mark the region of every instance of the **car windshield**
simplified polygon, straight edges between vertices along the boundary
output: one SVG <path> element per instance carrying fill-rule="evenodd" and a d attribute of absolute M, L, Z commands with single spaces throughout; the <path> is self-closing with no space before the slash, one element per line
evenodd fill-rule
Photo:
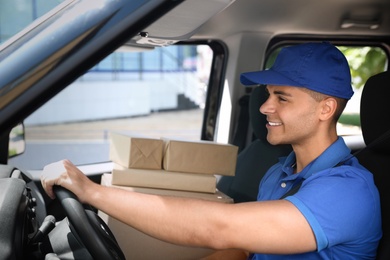
<path fill-rule="evenodd" d="M 177 138 L 189 140 L 200 140 L 207 88 L 213 55 L 213 50 L 206 44 L 187 44 L 185 45 L 174 45 L 161 48 L 134 48 L 122 46 L 80 76 L 66 88 L 24 120 L 26 147 L 24 154 L 10 159 L 10 163 L 18 167 L 32 169 L 42 169 L 47 163 L 67 158 L 78 164 L 85 164 L 109 161 L 110 134 L 115 131 L 133 135 L 155 138 Z M 41 13 L 51 6 L 43 4 L 39 5 L 27 5 L 24 9 Z M 52 13 L 61 12 L 64 7 L 73 3 L 62 3 L 41 19 L 50 19 Z M 12 91 L 14 83 L 2 85 L 4 95 Z M 3 54 L 10 48 L 15 49 L 17 41 L 11 44 L 5 43 Z M 15 25 L 11 30 L 13 34 L 17 34 L 18 29 Z M 15 2 L 8 2 L 8 8 L 15 7 Z M 8 82 L 18 82 L 15 78 Z"/>
<path fill-rule="evenodd" d="M 206 45 L 177 45 L 145 52 L 128 52 L 119 50 L 105 59 L 78 79 L 49 102 L 41 107 L 24 121 L 25 129 L 26 150 L 24 154 L 9 160 L 15 165 L 38 169 L 51 162 L 67 158 L 78 164 L 84 164 L 109 161 L 110 134 L 114 132 L 118 132 L 134 136 L 140 136 L 152 138 L 176 138 L 188 140 L 199 140 L 202 127 L 206 91 L 211 64 L 212 50 Z"/>

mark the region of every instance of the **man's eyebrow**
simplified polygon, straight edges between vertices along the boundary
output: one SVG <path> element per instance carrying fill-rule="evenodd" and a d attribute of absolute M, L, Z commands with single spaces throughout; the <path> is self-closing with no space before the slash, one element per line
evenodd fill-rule
<path fill-rule="evenodd" d="M 276 95 L 291 96 L 289 97 L 293 96 L 291 94 L 281 90 L 276 90 L 272 92 Z"/>
<path fill-rule="evenodd" d="M 274 93 L 272 94 L 278 95 L 289 96 L 289 97 L 293 96 L 289 93 L 282 90 L 275 90 L 271 92 Z M 266 87 L 265 90 L 269 95 L 270 93 L 270 89 L 269 91 L 268 87 Z"/>

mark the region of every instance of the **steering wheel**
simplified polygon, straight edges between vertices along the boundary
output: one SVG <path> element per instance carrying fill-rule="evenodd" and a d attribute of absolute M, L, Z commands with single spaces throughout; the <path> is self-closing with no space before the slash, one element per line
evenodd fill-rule
<path fill-rule="evenodd" d="M 116 241 L 108 226 L 101 219 L 96 213 L 90 210 L 85 210 L 81 203 L 73 193 L 60 186 L 54 186 L 53 191 L 63 207 L 71 225 L 76 232 L 81 241 L 94 259 L 101 260 L 117 259 L 124 260 L 125 256 Z"/>

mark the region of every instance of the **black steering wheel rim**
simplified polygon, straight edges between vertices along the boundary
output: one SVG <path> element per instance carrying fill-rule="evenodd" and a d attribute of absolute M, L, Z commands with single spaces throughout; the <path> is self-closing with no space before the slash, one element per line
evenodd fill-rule
<path fill-rule="evenodd" d="M 78 237 L 80 237 L 81 241 L 94 259 L 98 260 L 117 259 L 125 259 L 124 255 L 113 237 L 105 230 L 109 228 L 106 225 L 102 230 L 104 232 L 97 232 L 97 228 L 102 229 L 99 227 L 94 227 L 83 206 L 73 193 L 60 186 L 54 186 L 53 191 L 63 207 L 71 225 L 76 232 Z M 106 235 L 103 235 L 105 231 Z"/>

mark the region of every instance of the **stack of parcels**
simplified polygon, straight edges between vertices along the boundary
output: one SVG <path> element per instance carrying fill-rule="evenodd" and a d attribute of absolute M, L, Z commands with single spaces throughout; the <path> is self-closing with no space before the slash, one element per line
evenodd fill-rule
<path fill-rule="evenodd" d="M 116 185 L 160 189 L 195 192 L 210 193 L 216 193 L 216 186 L 217 180 L 215 175 L 234 176 L 236 165 L 238 147 L 227 144 L 218 144 L 214 142 L 202 141 L 197 142 L 165 139 L 157 139 L 134 137 L 116 133 L 111 133 L 110 156 L 110 160 L 114 162 L 114 167 L 112 173 L 112 185 Z"/>
<path fill-rule="evenodd" d="M 234 176 L 238 149 L 236 146 L 218 144 L 211 142 L 194 142 L 134 137 L 111 132 L 110 159 L 114 164 L 112 174 L 103 174 L 101 182 L 102 186 L 114 187 L 135 192 L 158 195 L 165 195 L 177 197 L 199 199 L 223 203 L 233 203 L 233 199 L 216 189 L 217 180 L 215 175 L 223 175 Z M 127 259 L 175 259 L 179 260 L 192 259 L 200 259 L 214 252 L 209 248 L 181 246 L 159 240 L 145 234 L 99 211 L 99 215 L 107 224 L 115 236 Z"/>

